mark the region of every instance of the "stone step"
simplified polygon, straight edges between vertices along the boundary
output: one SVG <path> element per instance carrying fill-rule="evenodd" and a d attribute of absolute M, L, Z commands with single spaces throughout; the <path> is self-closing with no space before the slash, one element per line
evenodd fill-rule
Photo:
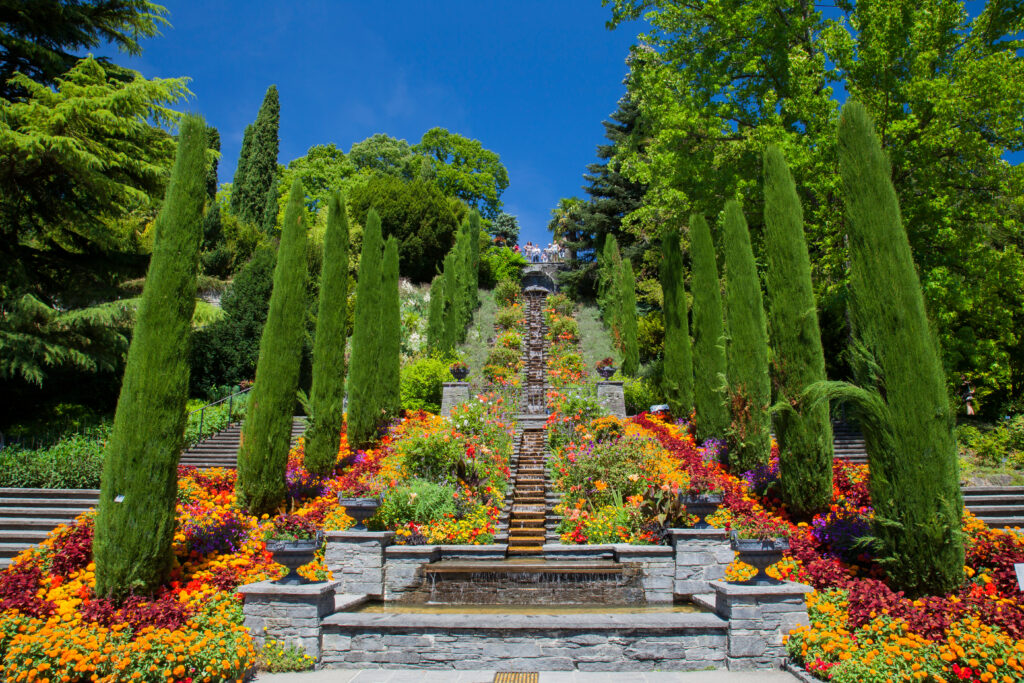
<path fill-rule="evenodd" d="M 31 545 L 37 544 L 45 539 L 57 524 L 45 528 L 25 529 L 9 530 L 11 529 L 0 529 L 0 543 L 15 543 L 22 542 Z"/>
<path fill-rule="evenodd" d="M 57 517 L 53 518 L 33 517 L 29 518 L 21 517 L 10 517 L 0 516 L 0 531 L 18 531 L 31 532 L 40 531 L 44 533 L 44 536 L 60 525 L 70 523 L 73 519 Z"/>
<path fill-rule="evenodd" d="M 15 498 L 33 499 L 42 498 L 49 501 L 66 500 L 99 500 L 99 489 L 51 489 L 29 488 L 0 488 L 0 499 Z"/>
<path fill-rule="evenodd" d="M 79 515 L 88 511 L 93 506 L 85 506 L 81 505 L 60 507 L 39 507 L 35 506 L 23 507 L 8 506 L 0 500 L 0 518 L 41 518 L 65 520 L 72 520 Z"/>

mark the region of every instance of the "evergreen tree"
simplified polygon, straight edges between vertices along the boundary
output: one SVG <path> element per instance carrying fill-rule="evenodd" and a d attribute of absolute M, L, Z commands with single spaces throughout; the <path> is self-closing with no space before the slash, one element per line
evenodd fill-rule
<path fill-rule="evenodd" d="M 348 289 L 349 231 L 344 199 L 336 190 L 330 196 L 324 246 L 316 332 L 313 351 L 313 370 L 310 400 L 312 412 L 305 434 L 305 467 L 311 473 L 324 476 L 331 473 L 337 462 L 344 417 L 345 359 Z"/>
<path fill-rule="evenodd" d="M 445 257 L 443 270 L 445 301 L 443 318 L 444 322 L 444 330 L 442 351 L 452 351 L 458 343 L 459 329 L 461 318 L 460 310 L 461 300 L 461 290 L 458 279 L 458 258 L 457 251 L 454 247 Z"/>
<path fill-rule="evenodd" d="M 459 306 L 459 324 L 457 329 L 456 342 L 461 344 L 465 339 L 466 331 L 471 320 L 477 301 L 476 278 L 474 272 L 472 228 L 468 218 L 462 223 L 456 243 L 457 265 L 457 280 L 459 284 L 460 297 Z"/>
<path fill-rule="evenodd" d="M 277 225 L 277 221 L 279 210 L 279 181 L 276 176 L 266 194 L 261 227 L 265 235 L 270 236 L 275 236 L 278 234 Z"/>
<path fill-rule="evenodd" d="M 254 387 L 251 393 L 238 456 L 238 471 L 235 489 L 241 504 L 252 513 L 258 515 L 271 513 L 284 503 L 287 491 L 285 476 L 303 347 L 305 314 L 308 306 L 306 284 L 307 257 L 306 253 L 307 237 L 304 223 L 303 188 L 297 178 L 292 186 L 285 214 L 268 313 L 262 334 Z"/>
<path fill-rule="evenodd" d="M 97 595 L 121 598 L 133 593 L 150 593 L 166 581 L 173 561 L 172 544 L 176 520 L 177 466 L 183 442 L 189 379 L 187 355 L 196 288 L 196 274 L 206 177 L 206 126 L 200 117 L 187 116 L 182 120 L 179 144 L 166 196 L 156 222 L 153 252 L 138 311 L 109 444 L 106 449 L 93 548 Z"/>
<path fill-rule="evenodd" d="M 383 373 L 381 348 L 382 310 L 382 239 L 380 218 L 372 208 L 366 218 L 359 266 L 350 365 L 347 433 L 349 446 L 353 450 L 366 447 L 372 440 L 382 419 L 379 385 Z"/>
<path fill-rule="evenodd" d="M 388 419 L 399 417 L 401 409 L 400 375 L 401 333 L 401 317 L 398 285 L 399 277 L 399 265 L 398 240 L 392 235 L 386 242 L 384 251 L 382 269 L 382 325 L 380 337 L 380 350 L 382 358 L 382 372 L 379 382 L 382 393 L 382 406 Z"/>
<path fill-rule="evenodd" d="M 611 329 L 616 346 L 621 347 L 620 312 L 620 290 L 619 280 L 622 260 L 618 247 L 616 238 L 612 235 L 608 235 L 605 240 L 599 265 L 598 286 L 598 302 L 604 322 Z"/>
<path fill-rule="evenodd" d="M 664 296 L 663 306 L 665 327 L 663 385 L 668 403 L 674 417 L 688 417 L 693 407 L 693 373 L 692 352 L 688 319 L 688 305 L 686 296 L 680 234 L 677 228 L 669 227 L 662 238 L 661 282 Z"/>
<path fill-rule="evenodd" d="M 219 159 L 218 155 L 221 148 L 221 144 L 219 132 L 216 127 L 210 126 L 207 128 L 208 144 L 208 149 L 215 152 L 209 165 L 206 183 L 206 190 L 209 201 L 215 199 L 218 186 L 218 175 Z"/>
<path fill-rule="evenodd" d="M 832 432 L 827 403 L 805 401 L 802 394 L 809 386 L 825 380 L 825 365 L 812 282 L 810 263 L 804 234 L 802 210 L 794 182 L 781 151 L 771 144 L 764 155 L 765 243 L 768 266 L 766 284 L 768 299 L 768 320 L 772 352 L 772 378 L 779 410 L 774 415 L 774 430 L 779 448 L 781 497 L 793 515 L 806 519 L 828 507 L 832 499 Z"/>
<path fill-rule="evenodd" d="M 247 199 L 246 195 L 247 191 L 246 178 L 252 150 L 254 132 L 255 128 L 253 124 L 248 124 L 245 129 L 239 158 L 233 180 L 230 201 L 230 207 L 234 215 L 242 216 L 242 208 Z"/>
<path fill-rule="evenodd" d="M 278 129 L 280 112 L 277 86 L 271 85 L 268 89 L 256 119 L 252 126 L 250 145 L 247 152 L 243 138 L 244 175 L 238 176 L 242 169 L 242 160 L 236 173 L 236 185 L 233 191 L 238 193 L 236 206 L 234 193 L 232 205 L 240 219 L 258 225 L 263 226 L 267 203 L 267 194 L 277 174 L 277 161 L 279 149 Z"/>
<path fill-rule="evenodd" d="M 438 274 L 433 278 L 429 292 L 430 299 L 428 313 L 427 340 L 428 348 L 432 351 L 438 351 L 444 348 L 445 319 L 444 321 L 445 295 L 444 289 L 445 279 L 443 274 Z"/>
<path fill-rule="evenodd" d="M 697 422 L 697 440 L 702 443 L 710 438 L 722 439 L 726 434 L 730 420 L 723 390 L 726 382 L 726 361 L 721 294 L 715 251 L 708 224 L 702 215 L 693 214 L 690 219 L 690 244 L 692 260 L 694 394 Z"/>
<path fill-rule="evenodd" d="M 475 209 L 470 212 L 469 220 L 470 245 L 472 252 L 472 267 L 471 271 L 472 293 L 471 299 L 474 311 L 478 304 L 479 275 L 481 252 L 480 253 L 481 225 L 481 218 L 478 211 Z"/>
<path fill-rule="evenodd" d="M 929 327 L 921 288 L 890 175 L 890 167 L 864 106 L 850 101 L 842 109 L 839 127 L 839 163 L 849 228 L 851 316 L 856 343 L 853 350 L 856 387 L 847 385 L 840 392 L 843 398 L 854 398 L 862 421 L 871 470 L 870 487 L 875 516 L 874 530 L 889 579 L 912 595 L 945 594 L 958 588 L 963 582 L 964 548 L 961 530 L 963 504 L 953 424 L 938 347 Z"/>
<path fill-rule="evenodd" d="M 636 376 L 639 369 L 639 359 L 638 326 L 636 310 L 635 276 L 630 259 L 622 259 L 621 266 L 621 274 L 619 280 L 619 314 L 621 318 L 621 334 L 623 361 L 622 368 L 623 373 L 628 376 Z"/>
<path fill-rule="evenodd" d="M 759 278 L 756 268 L 746 221 L 738 201 L 728 201 L 725 206 L 724 227 L 724 243 L 726 278 L 725 315 L 728 333 L 727 358 L 728 395 L 732 421 L 729 430 L 729 463 L 733 473 L 740 473 L 769 462 L 771 445 L 769 408 L 771 397 L 766 324 Z"/>

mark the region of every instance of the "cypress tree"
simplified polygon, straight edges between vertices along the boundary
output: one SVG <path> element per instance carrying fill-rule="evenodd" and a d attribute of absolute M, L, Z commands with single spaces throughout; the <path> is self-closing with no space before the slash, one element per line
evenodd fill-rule
<path fill-rule="evenodd" d="M 241 217 L 244 205 L 247 201 L 247 191 L 246 178 L 249 162 L 251 156 L 254 131 L 254 124 L 248 124 L 245 129 L 239 159 L 233 181 L 230 202 L 230 207 L 234 215 Z"/>
<path fill-rule="evenodd" d="M 472 292 L 471 300 L 475 309 L 478 303 L 479 275 L 479 271 L 481 255 L 480 251 L 481 219 L 479 212 L 475 209 L 470 212 L 469 219 L 470 243 L 472 254 L 472 265 L 471 270 Z"/>
<path fill-rule="evenodd" d="M 278 233 L 277 229 L 277 221 L 279 210 L 279 181 L 276 176 L 266 194 L 261 226 L 263 233 L 269 236 L 274 236 Z"/>
<path fill-rule="evenodd" d="M 291 188 L 283 225 L 267 319 L 262 333 L 254 387 L 249 400 L 249 407 L 243 426 L 235 490 L 242 505 L 252 513 L 257 515 L 273 513 L 286 499 L 285 475 L 290 444 L 292 422 L 302 354 L 305 318 L 307 307 L 306 273 L 307 265 L 306 246 L 307 242 L 306 227 L 303 222 L 303 188 L 297 178 Z"/>
<path fill-rule="evenodd" d="M 336 465 L 344 419 L 345 357 L 348 287 L 349 231 L 344 199 L 336 190 L 330 195 L 325 236 L 316 332 L 313 350 L 313 368 L 311 394 L 312 415 L 305 433 L 305 467 L 310 473 L 327 476 Z"/>
<path fill-rule="evenodd" d="M 241 188 L 237 188 L 239 175 L 236 171 L 236 189 L 241 189 L 237 206 L 232 202 L 237 214 L 241 219 L 259 226 L 264 225 L 264 217 L 267 205 L 267 194 L 277 174 L 277 162 L 279 147 L 278 133 L 280 111 L 277 87 L 272 84 L 267 91 L 252 128 L 250 146 L 247 153 L 243 142 L 243 155 L 245 159 L 244 175 L 241 176 Z"/>
<path fill-rule="evenodd" d="M 675 417 L 688 417 L 693 406 L 693 372 L 692 353 L 688 319 L 688 306 L 685 289 L 680 234 L 678 228 L 670 227 L 665 232 L 662 239 L 661 282 L 664 295 L 663 306 L 665 325 L 663 384 L 670 409 Z"/>
<path fill-rule="evenodd" d="M 725 315 L 728 333 L 727 358 L 728 395 L 732 420 L 729 431 L 729 463 L 733 472 L 740 473 L 769 462 L 771 446 L 769 406 L 771 398 L 766 324 L 759 277 L 756 268 L 746 221 L 738 201 L 728 201 L 725 206 L 724 227 L 724 247 L 726 267 Z"/>
<path fill-rule="evenodd" d="M 623 359 L 622 370 L 626 376 L 636 376 L 639 369 L 638 325 L 636 311 L 635 278 L 631 262 L 628 258 L 621 261 L 621 273 L 619 279 L 620 292 L 619 297 L 619 313 L 621 321 L 621 335 Z"/>
<path fill-rule="evenodd" d="M 702 215 L 692 214 L 690 221 L 690 243 L 692 259 L 693 335 L 694 397 L 697 421 L 697 438 L 702 443 L 710 438 L 724 438 L 729 425 L 729 415 L 723 389 L 726 382 L 726 361 L 721 294 L 721 289 L 714 248 L 708 224 Z"/>
<path fill-rule="evenodd" d="M 196 291 L 196 276 L 206 179 L 206 126 L 200 117 L 186 116 L 182 122 L 174 166 L 164 201 L 156 221 L 153 251 L 129 350 L 110 440 L 105 453 L 93 551 L 96 568 L 96 593 L 120 599 L 131 593 L 151 593 L 167 579 L 173 562 L 172 543 L 176 519 L 177 465 L 183 443 L 189 382 L 188 349 Z"/>
<path fill-rule="evenodd" d="M 621 258 L 616 239 L 613 235 L 606 235 L 599 266 L 598 289 L 598 301 L 604 322 L 611 329 L 616 345 L 621 347 L 620 311 L 620 292 L 619 279 L 621 272 Z"/>
<path fill-rule="evenodd" d="M 461 290 L 458 280 L 458 263 L 457 250 L 453 248 L 445 257 L 443 273 L 444 283 L 442 290 L 445 294 L 444 318 L 444 332 L 441 350 L 446 352 L 453 350 L 458 342 L 458 332 L 461 316 L 459 310 L 461 303 Z"/>
<path fill-rule="evenodd" d="M 382 406 L 388 419 L 399 417 L 401 409 L 400 380 L 401 318 L 398 284 L 399 278 L 399 265 L 398 240 L 392 235 L 385 244 L 382 268 L 382 326 L 380 338 L 380 350 L 382 357 L 382 373 L 379 379 L 379 385 L 382 391 Z"/>
<path fill-rule="evenodd" d="M 768 320 L 772 352 L 772 379 L 780 409 L 774 415 L 774 430 L 779 448 L 781 497 L 793 515 L 806 519 L 828 507 L 832 499 L 832 432 L 827 403 L 807 401 L 802 395 L 809 386 L 825 380 L 825 364 L 818 322 L 808 253 L 804 235 L 802 210 L 794 182 L 781 151 L 771 144 L 764 155 L 765 241 L 768 266 L 766 284 L 768 299 Z"/>
<path fill-rule="evenodd" d="M 428 347 L 431 351 L 439 351 L 444 348 L 445 319 L 444 321 L 445 295 L 444 289 L 445 279 L 443 274 L 438 274 L 433 278 L 429 292 L 430 299 L 428 313 L 427 339 Z"/>
<path fill-rule="evenodd" d="M 455 339 L 457 344 L 465 341 L 466 331 L 471 320 L 477 301 L 477 292 L 475 282 L 473 262 L 473 253 L 470 222 L 467 218 L 461 225 L 456 243 L 457 269 L 457 279 L 460 295 L 458 304 L 459 316 L 459 323 Z"/>
<path fill-rule="evenodd" d="M 208 139 L 207 148 L 217 153 L 213 157 L 208 168 L 208 173 L 206 183 L 206 190 L 208 199 L 215 200 L 218 184 L 218 173 L 219 159 L 217 155 L 220 152 L 221 144 L 219 132 L 216 127 L 210 126 L 207 129 L 207 137 Z"/>
<path fill-rule="evenodd" d="M 371 442 L 382 419 L 379 386 L 383 372 L 381 351 L 382 307 L 382 239 L 380 218 L 372 208 L 367 215 L 359 264 L 349 377 L 349 392 L 347 432 L 350 449 L 364 448 Z"/>
<path fill-rule="evenodd" d="M 851 314 L 854 337 L 854 372 L 859 387 L 847 387 L 846 396 L 858 399 L 869 459 L 871 497 L 875 512 L 874 533 L 879 542 L 884 565 L 892 582 L 912 595 L 949 593 L 963 583 L 964 548 L 961 530 L 963 504 L 953 422 L 938 345 L 930 330 L 922 293 L 890 174 L 890 166 L 877 138 L 870 118 L 862 104 L 850 101 L 842 109 L 839 126 L 839 164 L 849 229 Z"/>

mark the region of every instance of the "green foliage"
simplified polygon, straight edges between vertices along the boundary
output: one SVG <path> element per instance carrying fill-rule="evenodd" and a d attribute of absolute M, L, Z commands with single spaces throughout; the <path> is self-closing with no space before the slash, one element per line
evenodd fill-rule
<path fill-rule="evenodd" d="M 769 461 L 771 444 L 769 407 L 771 400 L 771 387 L 769 378 L 767 332 L 760 282 L 754 260 L 747 224 L 740 205 L 733 200 L 725 205 L 723 242 L 725 255 L 725 276 L 726 284 L 725 311 L 728 333 L 727 360 L 728 395 L 732 421 L 728 432 L 729 464 L 733 472 L 742 473 Z"/>
<path fill-rule="evenodd" d="M 619 298 L 618 279 L 620 275 L 620 267 L 622 259 L 614 236 L 608 234 L 604 243 L 601 257 L 598 263 L 597 300 L 602 313 L 602 319 L 612 330 L 616 345 L 621 347 L 620 314 L 621 302 Z"/>
<path fill-rule="evenodd" d="M 1024 415 L 1017 415 L 1011 418 L 1009 416 L 992 428 L 982 429 L 969 425 L 959 425 L 955 432 L 961 456 L 968 458 L 975 464 L 985 467 L 1001 467 L 1008 466 L 1015 469 L 1024 469 Z"/>
<path fill-rule="evenodd" d="M 70 70 L 79 59 L 73 51 L 113 45 L 123 52 L 135 56 L 142 54 L 140 40 L 158 35 L 160 26 L 167 25 L 166 10 L 163 6 L 144 0 L 52 0 L 48 2 L 19 3 L 4 15 L 4 21 L 0 25 L 0 99 L 13 100 L 24 95 L 24 89 L 9 81 L 16 71 L 44 85 L 52 85 L 56 79 Z"/>
<path fill-rule="evenodd" d="M 261 226 L 267 224 L 264 218 L 268 205 L 268 195 L 276 178 L 279 143 L 278 137 L 280 110 L 278 91 L 274 84 L 267 89 L 264 99 L 251 130 L 246 130 L 249 140 L 248 148 L 243 140 L 242 156 L 239 162 L 239 172 L 245 172 L 240 176 L 238 172 L 232 188 L 232 207 L 241 220 Z"/>
<path fill-rule="evenodd" d="M 620 266 L 620 274 L 618 280 L 620 339 L 623 357 L 622 372 L 628 376 L 634 376 L 639 369 L 638 327 L 636 305 L 636 283 L 631 262 L 627 259 L 623 259 Z"/>
<path fill-rule="evenodd" d="M 238 474 L 235 490 L 242 505 L 253 514 L 259 515 L 272 513 L 285 502 L 286 491 L 285 476 L 303 347 L 304 323 L 308 301 L 305 287 L 307 263 L 306 256 L 307 240 L 306 227 L 302 219 L 303 197 L 301 184 L 296 181 L 292 186 L 284 221 L 267 318 L 262 333 L 255 382 L 242 432 L 242 441 L 238 456 Z"/>
<path fill-rule="evenodd" d="M 262 647 L 256 653 L 257 658 L 256 669 L 273 673 L 282 673 L 308 671 L 315 667 L 316 659 L 306 654 L 304 649 L 300 644 L 277 642 L 267 639 Z"/>
<path fill-rule="evenodd" d="M 494 298 L 499 305 L 505 307 L 509 307 L 519 301 L 522 289 L 518 281 L 511 279 L 503 279 L 498 281 L 494 289 Z"/>
<path fill-rule="evenodd" d="M 455 503 L 455 489 L 448 485 L 439 484 L 423 479 L 412 479 L 407 485 L 389 488 L 385 494 L 381 506 L 374 517 L 375 527 L 393 529 L 412 521 L 420 523 L 424 523 L 442 519 L 446 515 L 454 515 L 457 511 Z"/>
<path fill-rule="evenodd" d="M 665 320 L 662 311 L 652 311 L 637 317 L 638 334 L 638 350 L 641 363 L 662 359 L 665 345 Z"/>
<path fill-rule="evenodd" d="M 727 371 L 721 292 L 716 256 L 708 224 L 702 215 L 695 214 L 690 217 L 690 236 L 693 267 L 693 357 L 695 384 L 694 393 L 697 422 L 697 440 L 702 442 L 710 438 L 722 439 L 726 434 L 730 420 L 724 392 Z"/>
<path fill-rule="evenodd" d="M 802 396 L 809 385 L 826 380 L 825 364 L 817 318 L 809 257 L 804 237 L 802 211 L 795 184 L 780 150 L 771 144 L 764 155 L 765 247 L 768 263 L 766 286 L 768 297 L 768 322 L 772 352 L 771 373 L 778 407 L 773 422 L 779 449 L 781 497 L 795 516 L 807 519 L 828 507 L 832 500 L 832 432 L 827 403 L 808 404 Z"/>
<path fill-rule="evenodd" d="M 457 248 L 453 248 L 445 257 L 443 273 L 444 283 L 442 288 L 445 298 L 443 310 L 444 332 L 441 346 L 437 349 L 443 352 L 453 351 L 458 342 L 461 319 L 460 307 L 461 301 Z"/>
<path fill-rule="evenodd" d="M 523 255 L 508 247 L 493 246 L 481 255 L 480 278 L 480 286 L 486 288 L 492 288 L 502 281 L 519 282 L 521 278 L 522 269 L 526 267 L 527 261 Z"/>
<path fill-rule="evenodd" d="M 945 594 L 958 588 L 963 580 L 964 548 L 961 533 L 962 500 L 951 413 L 938 348 L 927 319 L 923 296 L 900 213 L 900 206 L 890 178 L 890 167 L 866 109 L 855 101 L 844 105 L 839 128 L 840 169 L 849 226 L 851 285 L 851 313 L 857 345 L 854 350 L 857 387 L 846 389 L 846 395 L 858 395 L 871 471 L 870 488 L 875 514 L 874 530 L 889 578 L 909 594 Z"/>
<path fill-rule="evenodd" d="M 444 275 L 434 275 L 430 288 L 430 296 L 427 332 L 427 344 L 429 349 L 433 351 L 442 349 L 444 345 L 445 327 L 444 317 L 445 295 L 444 288 L 445 280 Z"/>
<path fill-rule="evenodd" d="M 669 226 L 662 236 L 661 284 L 664 294 L 664 324 L 665 332 L 664 355 L 664 376 L 663 385 L 668 404 L 674 416 L 679 417 L 688 416 L 693 408 L 693 372 L 692 353 L 688 322 L 689 310 L 685 289 L 683 264 L 679 229 Z"/>
<path fill-rule="evenodd" d="M 401 406 L 406 410 L 423 410 L 436 414 L 440 413 L 443 383 L 451 380 L 452 376 L 449 368 L 451 359 L 439 356 L 425 356 L 413 360 L 402 366 L 400 376 Z"/>
<path fill-rule="evenodd" d="M 382 241 L 380 219 L 377 213 L 371 209 L 366 217 L 356 294 L 355 314 L 350 362 L 347 436 L 349 445 L 352 450 L 366 447 L 373 438 L 382 419 L 382 407 L 379 389 L 379 379 L 384 369 L 381 353 L 380 336 L 382 324 Z"/>
<path fill-rule="evenodd" d="M 310 395 L 312 411 L 306 428 L 304 465 L 309 472 L 318 475 L 328 475 L 336 463 L 340 445 L 340 436 L 344 420 L 345 348 L 347 339 L 349 230 L 344 198 L 336 191 L 330 196 L 319 297 L 316 334 L 313 352 L 313 381 Z"/>
<path fill-rule="evenodd" d="M 652 380 L 646 377 L 638 377 L 634 378 L 626 378 L 623 383 L 623 389 L 627 414 L 632 415 L 649 410 L 651 406 L 665 403 L 666 395 Z"/>
<path fill-rule="evenodd" d="M 400 364 L 402 329 L 398 286 L 399 268 L 398 243 L 394 236 L 387 238 L 384 250 L 382 265 L 382 288 L 380 305 L 382 310 L 381 330 L 378 342 L 380 348 L 382 371 L 377 380 L 380 384 L 381 405 L 387 419 L 397 418 L 400 414 L 402 406 L 400 388 Z"/>
<path fill-rule="evenodd" d="M 0 487 L 39 488 L 96 488 L 100 486 L 104 450 L 110 435 L 110 425 L 101 425 L 66 437 L 49 447 L 34 449 L 27 449 L 16 445 L 0 449 Z"/>
<path fill-rule="evenodd" d="M 513 245 L 517 243 L 520 230 L 520 226 L 516 217 L 507 213 L 502 212 L 493 219 L 487 232 L 492 236 L 498 244 Z"/>
<path fill-rule="evenodd" d="M 180 142 L 165 201 L 156 222 L 154 248 L 129 351 L 110 442 L 105 455 L 93 553 L 96 569 L 96 593 L 121 598 L 134 593 L 149 594 L 166 581 L 173 559 L 171 546 L 176 521 L 177 465 L 182 446 L 188 385 L 187 348 L 194 305 L 202 210 L 205 199 L 206 126 L 200 117 L 190 116 L 183 120 Z"/>
<path fill-rule="evenodd" d="M 349 207 L 353 216 L 363 217 L 373 207 L 381 218 L 385 237 L 394 236 L 399 240 L 400 274 L 417 282 L 428 282 L 440 266 L 458 228 L 458 222 L 443 192 L 434 182 L 420 179 L 407 180 L 389 175 L 377 175 L 361 186 L 354 186 L 349 193 Z"/>
<path fill-rule="evenodd" d="M 488 219 L 499 215 L 502 204 L 500 200 L 501 195 L 508 185 L 508 174 L 498 155 L 484 148 L 479 141 L 466 138 L 442 128 L 432 128 L 425 133 L 412 151 L 428 158 L 434 170 L 434 178 L 446 195 L 457 197 L 470 206 L 479 209 Z"/>

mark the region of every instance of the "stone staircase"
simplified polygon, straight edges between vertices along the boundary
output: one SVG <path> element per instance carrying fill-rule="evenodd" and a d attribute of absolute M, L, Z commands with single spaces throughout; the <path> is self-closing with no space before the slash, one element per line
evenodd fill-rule
<path fill-rule="evenodd" d="M 96 506 L 99 498 L 99 489 L 40 489 L 0 488 L 0 568 L 7 567 L 18 553 L 42 541 L 59 525 L 70 523 L 79 515 Z"/>
<path fill-rule="evenodd" d="M 844 422 L 832 422 L 833 436 L 834 457 L 858 464 L 867 464 L 867 457 L 864 438 L 861 432 L 853 426 Z"/>
<path fill-rule="evenodd" d="M 540 555 L 546 538 L 545 520 L 547 511 L 546 491 L 547 487 L 545 432 L 541 429 L 532 429 L 523 432 L 514 481 L 513 497 L 508 532 L 508 555 Z"/>
<path fill-rule="evenodd" d="M 237 465 L 237 458 L 241 437 L 241 423 L 235 423 L 218 433 L 196 444 L 182 453 L 179 464 L 191 466 L 201 469 L 219 467 L 235 469 Z M 297 416 L 293 418 L 291 437 L 293 443 L 301 436 L 305 428 L 305 417 Z"/>

